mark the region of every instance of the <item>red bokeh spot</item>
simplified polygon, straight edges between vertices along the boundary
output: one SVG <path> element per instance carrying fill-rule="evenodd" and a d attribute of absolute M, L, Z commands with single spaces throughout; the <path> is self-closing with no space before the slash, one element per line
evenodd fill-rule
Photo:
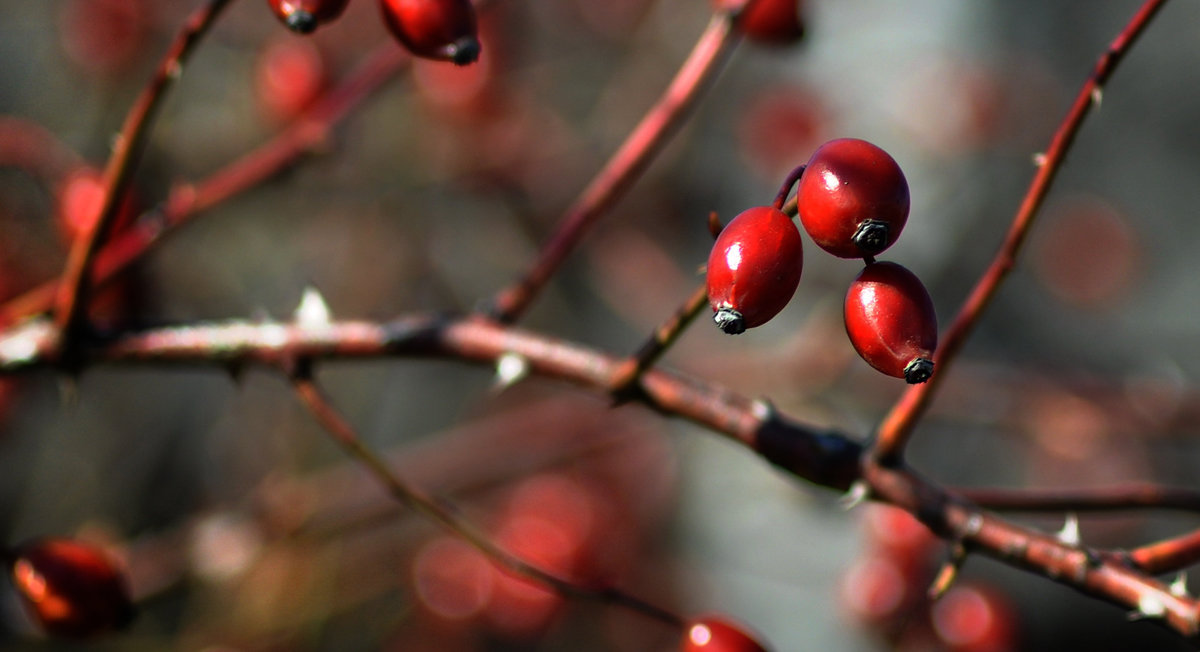
<path fill-rule="evenodd" d="M 289 35 L 274 41 L 265 48 L 259 57 L 256 67 L 256 90 L 259 103 L 265 115 L 273 120 L 286 121 L 294 118 L 311 105 L 321 93 L 326 83 L 326 68 L 322 55 L 312 39 L 298 38 Z"/>
<path fill-rule="evenodd" d="M 429 540 L 420 550 L 413 561 L 414 582 L 417 594 L 422 603 L 434 613 L 446 619 L 459 620 L 474 616 L 485 606 L 492 597 L 494 582 L 491 562 L 467 543 L 448 535 Z"/>
<path fill-rule="evenodd" d="M 939 638 L 955 652 L 1001 652 L 1014 649 L 1014 634 L 1015 616 L 1012 609 L 1003 598 L 994 592 L 970 585 L 962 585 L 951 588 L 933 607 L 931 616 L 934 628 Z"/>
<path fill-rule="evenodd" d="M 737 126 L 737 137 L 743 157 L 763 179 L 777 183 L 789 172 L 806 161 L 814 150 L 825 140 L 827 121 L 822 104 L 816 95 L 803 88 L 795 86 L 783 86 L 758 92 L 742 110 Z"/>
<path fill-rule="evenodd" d="M 912 593 L 908 580 L 899 564 L 888 555 L 872 555 L 856 562 L 845 574 L 842 579 L 840 595 L 843 605 L 854 619 L 870 625 L 882 623 L 901 614 Z"/>
<path fill-rule="evenodd" d="M 548 625 L 563 601 L 561 596 L 542 584 L 495 569 L 495 590 L 487 610 L 487 618 L 497 631 L 518 638 L 536 635 Z M 496 543 L 509 552 L 543 570 L 569 578 L 580 543 L 557 523 L 540 516 L 515 515 L 508 518 L 495 536 Z"/>
<path fill-rule="evenodd" d="M 1140 258 L 1140 243 L 1124 216 L 1108 203 L 1094 197 L 1075 197 L 1056 206 L 1045 217 L 1045 227 L 1039 238 L 1034 260 L 1037 277 L 1055 295 L 1066 302 L 1083 308 L 1106 308 L 1127 297 L 1133 285 Z"/>
<path fill-rule="evenodd" d="M 152 7 L 144 0 L 69 0 L 63 4 L 59 14 L 59 28 L 62 47 L 71 62 L 88 73 L 103 75 L 111 75 L 122 71 L 137 59 L 148 33 L 148 17 Z"/>

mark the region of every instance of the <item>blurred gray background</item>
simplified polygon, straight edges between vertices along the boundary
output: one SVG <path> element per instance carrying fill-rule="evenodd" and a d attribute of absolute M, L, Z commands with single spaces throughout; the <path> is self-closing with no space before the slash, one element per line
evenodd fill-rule
<path fill-rule="evenodd" d="M 424 610 L 413 579 L 420 552 L 437 530 L 400 515 L 324 438 L 275 372 L 251 370 L 234 382 L 222 369 L 96 368 L 78 379 L 78 401 L 65 405 L 58 375 L 48 370 L 6 382 L 0 448 L 0 529 L 9 543 L 44 534 L 76 534 L 106 541 L 126 555 L 145 607 L 131 633 L 94 644 L 97 649 L 321 650 L 326 649 L 674 649 L 670 631 L 614 608 L 561 604 L 548 624 L 517 635 L 481 615 L 446 623 Z M 482 19 L 487 92 L 456 103 L 438 94 L 444 71 L 425 63 L 400 76 L 338 127 L 326 148 L 256 189 L 219 206 L 157 248 L 128 276 L 118 314 L 126 326 L 290 315 L 307 285 L 320 289 L 336 317 L 382 320 L 409 310 L 468 310 L 520 274 L 565 207 L 664 87 L 709 18 L 701 0 L 496 1 Z M 710 241 L 704 220 L 770 201 L 784 175 L 829 137 L 864 137 L 891 152 L 908 176 L 914 205 L 903 237 L 881 257 L 903 263 L 925 280 L 945 326 L 998 246 L 1043 149 L 1098 56 L 1139 5 L 1135 1 L 806 2 L 807 39 L 789 50 L 743 43 L 674 143 L 570 259 L 522 325 L 613 352 L 631 351 L 697 285 Z M 1199 364 L 1195 259 L 1200 97 L 1199 6 L 1169 3 L 1117 72 L 1074 146 L 1017 268 L 991 307 L 914 442 L 914 464 L 951 485 L 1078 487 L 1144 479 L 1194 487 L 1197 464 L 1195 388 Z M 888 640 L 846 612 L 843 573 L 869 550 L 856 512 L 844 513 L 831 493 L 799 484 L 722 440 L 631 406 L 616 411 L 570 387 L 537 380 L 496 392 L 490 370 L 433 360 L 322 364 L 320 376 L 371 444 L 390 450 L 427 487 L 453 496 L 479 521 L 495 527 L 525 478 L 570 478 L 602 506 L 587 539 L 588 568 L 685 613 L 724 611 L 750 624 L 779 650 L 928 649 L 935 641 Z M 77 0 L 22 2 L 0 2 L 0 112 L 40 124 L 98 167 L 128 107 L 193 2 L 142 0 L 112 33 Z M 792 305 L 768 325 L 732 339 L 700 320 L 664 362 L 771 401 L 795 418 L 865 437 L 903 387 L 857 360 L 841 332 L 840 300 L 859 263 L 831 258 L 807 242 L 804 278 Z M 282 128 L 262 105 L 256 68 L 269 45 L 292 40 L 260 1 L 235 2 L 168 100 L 137 177 L 146 206 L 162 201 L 172 182 L 202 179 Z M 972 557 L 963 577 L 1001 590 L 1017 613 L 1019 649 L 1184 649 L 1173 636 L 1051 582 Z M 11 165 L 0 169 L 0 292 L 12 296 L 58 273 L 66 252 L 55 222 L 57 181 Z M 354 0 L 343 19 L 313 36 L 331 78 L 341 77 L 387 37 L 370 0 Z M 1157 513 L 1083 519 L 1084 540 L 1099 546 L 1129 547 L 1200 525 L 1196 516 Z M 44 650 L 54 643 L 28 639 L 10 597 L 4 646 Z M 101 53 L 119 41 L 134 48 L 108 62 Z M 1057 530 L 1060 518 L 1028 520 Z"/>

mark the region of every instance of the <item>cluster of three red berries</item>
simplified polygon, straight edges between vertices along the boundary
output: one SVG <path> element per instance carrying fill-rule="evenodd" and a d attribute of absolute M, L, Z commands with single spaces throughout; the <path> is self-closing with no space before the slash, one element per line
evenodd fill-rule
<path fill-rule="evenodd" d="M 479 56 L 481 49 L 477 36 L 475 12 L 470 0 L 379 0 L 385 24 L 400 43 L 416 56 L 450 61 L 458 65 L 473 63 Z M 320 26 L 338 18 L 348 5 L 349 0 L 267 0 L 269 6 L 284 24 L 297 33 L 308 34 Z"/>
<path fill-rule="evenodd" d="M 730 335 L 766 323 L 784 308 L 797 289 L 803 268 L 802 239 L 796 226 L 781 208 L 795 182 L 798 214 L 803 228 L 819 247 L 839 258 L 863 258 L 867 265 L 851 285 L 845 299 L 844 316 L 847 335 L 858 354 L 877 370 L 913 383 L 925 382 L 933 372 L 932 354 L 937 342 L 937 326 L 932 301 L 922 282 L 899 263 L 876 262 L 873 257 L 894 244 L 907 220 L 910 203 L 907 181 L 895 160 L 879 147 L 860 139 L 833 139 L 816 150 L 806 165 L 789 176 L 773 205 L 750 208 L 737 216 L 719 235 L 708 260 L 707 285 L 715 323 Z"/>

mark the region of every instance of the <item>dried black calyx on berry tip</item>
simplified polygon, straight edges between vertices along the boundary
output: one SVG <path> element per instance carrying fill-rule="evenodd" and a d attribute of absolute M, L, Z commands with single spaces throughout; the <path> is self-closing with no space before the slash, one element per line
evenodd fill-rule
<path fill-rule="evenodd" d="M 739 334 L 745 331 L 745 322 L 740 312 L 731 308 L 724 307 L 717 310 L 714 314 L 713 319 L 716 324 L 723 332 L 733 335 Z"/>
<path fill-rule="evenodd" d="M 907 383 L 912 384 L 918 384 L 926 382 L 933 375 L 934 365 L 932 360 L 922 357 L 918 357 L 909 363 L 904 370 L 904 376 Z"/>
<path fill-rule="evenodd" d="M 300 34 L 309 34 L 313 32 L 319 24 L 316 18 L 312 13 L 304 10 L 298 9 L 292 11 L 287 17 L 285 21 L 286 26 L 293 31 Z"/>
<path fill-rule="evenodd" d="M 464 36 L 446 46 L 446 52 L 449 59 L 456 65 L 461 66 L 471 64 L 477 60 L 481 52 L 481 46 L 478 40 L 473 36 Z"/>
<path fill-rule="evenodd" d="M 877 220 L 869 219 L 860 223 L 851 240 L 864 254 L 873 255 L 881 252 L 888 246 L 889 232 L 889 227 L 887 223 Z"/>

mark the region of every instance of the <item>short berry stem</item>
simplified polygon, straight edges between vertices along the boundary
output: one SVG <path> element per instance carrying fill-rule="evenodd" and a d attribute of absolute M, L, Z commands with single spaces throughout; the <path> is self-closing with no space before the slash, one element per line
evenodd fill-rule
<path fill-rule="evenodd" d="M 792 188 L 801 178 L 806 167 L 805 165 L 800 165 L 788 174 L 774 200 L 773 207 L 778 210 L 783 210 Z"/>

